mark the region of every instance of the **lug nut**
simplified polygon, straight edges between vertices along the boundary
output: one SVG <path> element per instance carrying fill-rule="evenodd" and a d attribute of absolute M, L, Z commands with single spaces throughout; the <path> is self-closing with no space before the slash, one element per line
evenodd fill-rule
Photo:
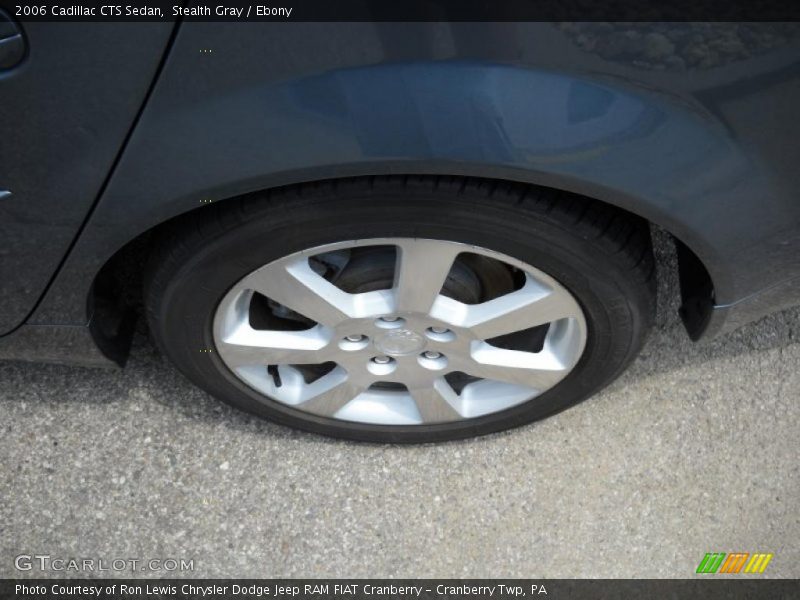
<path fill-rule="evenodd" d="M 345 339 L 350 342 L 359 342 L 365 339 L 365 335 L 355 334 L 353 335 L 347 335 Z"/>
<path fill-rule="evenodd" d="M 424 331 L 428 338 L 440 343 L 446 343 L 454 341 L 456 338 L 456 334 L 448 328 L 443 326 L 430 326 Z"/>
<path fill-rule="evenodd" d="M 440 371 L 447 368 L 448 360 L 444 354 L 436 351 L 428 350 L 417 356 L 417 361 L 420 366 L 431 371 Z"/>
<path fill-rule="evenodd" d="M 383 355 L 379 355 L 373 357 L 366 365 L 367 370 L 374 375 L 380 377 L 388 375 L 394 372 L 398 366 L 397 362 L 391 357 Z"/>

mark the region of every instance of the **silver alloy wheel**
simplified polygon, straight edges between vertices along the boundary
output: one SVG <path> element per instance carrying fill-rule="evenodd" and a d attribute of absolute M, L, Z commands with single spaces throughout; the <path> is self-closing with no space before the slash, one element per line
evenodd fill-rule
<path fill-rule="evenodd" d="M 218 304 L 213 323 L 214 340 L 219 357 L 234 374 L 257 392 L 304 412 L 345 421 L 385 425 L 418 425 L 457 421 L 495 413 L 533 399 L 562 380 L 578 363 L 586 344 L 586 322 L 579 304 L 562 285 L 538 269 L 502 254 L 471 245 L 447 241 L 406 238 L 383 238 L 336 243 L 298 252 L 257 269 L 236 283 Z M 308 259 L 325 253 L 372 246 L 395 246 L 397 258 L 392 289 L 348 294 L 315 271 Z M 519 289 L 478 304 L 465 304 L 441 293 L 456 257 L 464 252 L 494 259 L 520 270 L 525 278 Z M 251 300 L 255 292 L 317 323 L 301 331 L 255 329 L 250 322 Z M 502 348 L 486 341 L 549 323 L 541 350 L 534 352 Z M 324 375 L 309 383 L 296 365 L 318 365 L 336 363 Z M 457 393 L 445 376 L 458 372 L 476 378 Z"/>

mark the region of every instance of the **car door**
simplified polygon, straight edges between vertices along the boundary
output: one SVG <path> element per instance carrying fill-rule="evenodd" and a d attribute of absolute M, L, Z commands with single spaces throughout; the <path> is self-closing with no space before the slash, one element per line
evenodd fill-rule
<path fill-rule="evenodd" d="M 46 288 L 98 197 L 153 82 L 174 24 L 168 23 L 18 23 L 0 10 L 0 300 L 0 336 L 23 322 Z"/>

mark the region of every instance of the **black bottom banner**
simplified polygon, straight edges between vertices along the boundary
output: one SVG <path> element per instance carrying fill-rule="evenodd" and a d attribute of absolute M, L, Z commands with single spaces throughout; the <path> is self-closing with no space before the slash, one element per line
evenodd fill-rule
<path fill-rule="evenodd" d="M 201 599 L 210 600 L 234 599 L 353 600 L 455 600 L 539 598 L 569 599 L 574 598 L 610 599 L 627 598 L 659 599 L 663 598 L 800 599 L 800 580 L 786 580 L 715 578 L 686 580 L 637 580 L 499 579 L 495 580 L 375 579 L 310 579 L 262 580 L 204 579 L 53 579 L 0 580 L 0 598 L 80 600 L 86 599 L 167 600 Z"/>

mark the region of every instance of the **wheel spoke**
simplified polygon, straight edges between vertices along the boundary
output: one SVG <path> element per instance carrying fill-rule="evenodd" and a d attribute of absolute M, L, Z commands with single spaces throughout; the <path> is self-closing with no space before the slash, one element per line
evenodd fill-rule
<path fill-rule="evenodd" d="M 409 389 L 409 392 L 414 400 L 424 423 L 431 423 L 457 420 L 464 417 L 454 407 L 452 403 L 457 397 L 451 386 L 443 377 L 434 382 L 433 386 L 425 388 Z"/>
<path fill-rule="evenodd" d="M 269 331 L 255 330 L 247 324 L 241 324 L 236 330 L 218 343 L 218 352 L 233 367 L 252 365 L 309 364 L 317 364 L 327 361 L 324 350 L 329 341 L 318 327 L 305 331 Z"/>
<path fill-rule="evenodd" d="M 333 416 L 347 404 L 366 390 L 365 386 L 350 381 L 345 370 L 339 367 L 309 385 L 303 394 L 304 398 L 295 406 L 300 409 L 323 416 Z"/>
<path fill-rule="evenodd" d="M 472 357 L 463 364 L 459 368 L 470 375 L 481 378 L 527 386 L 541 391 L 550 388 L 563 378 L 571 368 L 565 365 L 551 352 L 546 349 L 537 353 L 525 352 L 496 348 L 484 343 L 479 343 L 472 349 Z"/>
<path fill-rule="evenodd" d="M 564 290 L 554 291 L 540 284 L 529 276 L 526 282 L 521 289 L 478 305 L 470 306 L 466 312 L 463 325 L 470 328 L 476 337 L 485 340 L 549 323 L 564 318 L 581 314 L 580 308 L 571 296 Z"/>
<path fill-rule="evenodd" d="M 352 306 L 352 296 L 336 287 L 311 269 L 307 259 L 301 259 L 288 264 L 280 262 L 258 270 L 250 275 L 243 284 L 252 289 L 318 323 L 330 326 L 334 326 L 350 316 L 349 311 Z"/>
<path fill-rule="evenodd" d="M 445 282 L 457 255 L 464 249 L 460 246 L 439 241 L 415 239 L 398 244 L 398 256 L 395 274 L 395 282 L 397 309 L 399 311 L 428 313 L 441 290 Z"/>

